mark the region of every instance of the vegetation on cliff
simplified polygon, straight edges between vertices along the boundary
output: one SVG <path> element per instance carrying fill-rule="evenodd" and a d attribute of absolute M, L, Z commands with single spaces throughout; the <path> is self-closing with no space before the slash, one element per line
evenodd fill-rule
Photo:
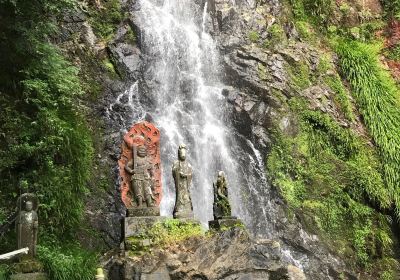
<path fill-rule="evenodd" d="M 383 68 L 380 59 L 384 49 L 384 38 L 378 37 L 375 32 L 386 29 L 385 17 L 363 6 L 345 1 L 337 2 L 329 0 L 314 1 L 302 0 L 290 0 L 287 5 L 293 13 L 291 17 L 303 40 L 314 46 L 329 57 L 337 57 L 337 60 L 320 58 L 319 64 L 323 69 L 310 70 L 308 64 L 301 61 L 287 67 L 291 82 L 295 90 L 300 92 L 312 85 L 327 85 L 334 93 L 334 97 L 348 124 L 345 126 L 334 117 L 325 112 L 310 110 L 310 105 L 308 100 L 299 96 L 292 98 L 289 103 L 290 110 L 299 126 L 295 137 L 288 135 L 277 129 L 274 134 L 274 144 L 268 159 L 268 174 L 274 185 L 278 188 L 292 210 L 302 221 L 309 231 L 317 234 L 334 249 L 336 253 L 349 260 L 357 259 L 357 267 L 363 271 L 364 275 L 376 279 L 396 279 L 399 267 L 395 254 L 398 242 L 393 230 L 396 226 L 399 218 L 400 180 L 400 120 L 399 87 L 388 71 Z M 398 1 L 383 1 L 386 19 L 392 19 L 396 17 L 400 8 Z M 353 124 L 358 122 L 358 114 L 370 135 L 365 135 L 354 129 Z M 312 24 L 304 30 L 305 24 Z M 355 15 L 355 19 L 349 15 Z"/>
<path fill-rule="evenodd" d="M 73 0 L 20 1 L 0 0 L 0 65 L 0 108 L 0 225 L 4 222 L 8 214 L 14 211 L 16 199 L 23 192 L 34 192 L 40 199 L 40 244 L 39 256 L 53 279 L 91 279 L 93 274 L 94 256 L 80 248 L 79 244 L 74 244 L 75 234 L 80 227 L 84 208 L 84 199 L 88 192 L 87 183 L 90 177 L 93 154 L 93 146 L 90 132 L 85 119 L 85 108 L 79 103 L 84 93 L 78 69 L 70 63 L 54 43 L 58 31 L 57 22 L 64 16 L 65 12 L 74 10 L 79 3 Z M 4 252 L 15 249 L 16 243 L 14 234 L 12 230 L 0 238 L 0 250 Z"/>

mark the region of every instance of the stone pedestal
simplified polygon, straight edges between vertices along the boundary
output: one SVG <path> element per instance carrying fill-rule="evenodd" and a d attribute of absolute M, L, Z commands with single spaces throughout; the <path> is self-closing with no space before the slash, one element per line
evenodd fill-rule
<path fill-rule="evenodd" d="M 28 273 L 33 273 L 42 272 L 43 270 L 43 266 L 40 262 L 35 259 L 26 259 L 14 265 L 14 268 L 17 273 L 23 273 L 21 274 Z"/>
<path fill-rule="evenodd" d="M 125 217 L 124 222 L 124 240 L 125 250 L 134 247 L 139 248 L 143 248 L 147 247 L 151 245 L 151 240 L 144 238 L 150 228 L 155 224 L 164 221 L 167 217 L 155 216 L 141 216 L 137 217 Z"/>
<path fill-rule="evenodd" d="M 209 221 L 209 225 L 210 229 L 220 230 L 222 228 L 227 227 L 225 228 L 238 227 L 242 227 L 243 225 L 242 221 L 241 220 L 236 218 L 237 217 L 225 217 L 220 219 Z"/>
<path fill-rule="evenodd" d="M 10 276 L 10 280 L 48 280 L 47 274 L 45 273 L 19 273 Z"/>
<path fill-rule="evenodd" d="M 139 217 L 156 216 L 160 216 L 160 211 L 159 207 L 145 207 L 141 208 L 128 208 L 126 211 L 126 216 L 129 217 Z"/>

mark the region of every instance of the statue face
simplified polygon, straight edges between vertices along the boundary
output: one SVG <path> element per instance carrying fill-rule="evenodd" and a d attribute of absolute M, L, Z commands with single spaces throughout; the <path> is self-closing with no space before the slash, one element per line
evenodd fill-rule
<path fill-rule="evenodd" d="M 178 151 L 178 155 L 179 159 L 183 161 L 184 160 L 186 159 L 186 149 L 180 148 Z"/>
<path fill-rule="evenodd" d="M 25 206 L 26 210 L 27 211 L 31 211 L 33 209 L 33 205 L 31 201 L 27 201 Z"/>
<path fill-rule="evenodd" d="M 140 157 L 145 157 L 147 156 L 147 152 L 146 148 L 145 148 L 141 146 L 142 147 L 139 147 L 137 151 L 137 155 Z"/>

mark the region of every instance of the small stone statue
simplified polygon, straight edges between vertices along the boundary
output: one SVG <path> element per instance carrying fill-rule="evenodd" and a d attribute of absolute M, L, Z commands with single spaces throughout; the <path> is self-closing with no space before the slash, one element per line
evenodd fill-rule
<path fill-rule="evenodd" d="M 224 218 L 225 217 L 230 217 L 231 215 L 231 208 L 228 197 L 227 181 L 225 177 L 225 175 L 223 171 L 219 171 L 218 174 L 217 181 L 213 183 L 214 195 L 213 211 L 215 220 Z"/>
<path fill-rule="evenodd" d="M 16 221 L 16 225 L 18 242 L 18 249 L 21 249 L 27 247 L 29 248 L 28 254 L 22 257 L 24 259 L 33 259 L 36 255 L 36 251 L 38 228 L 38 216 L 36 211 L 38 203 L 35 201 L 29 200 L 29 197 L 32 197 L 32 194 L 23 194 L 18 201 L 18 205 L 19 211 Z M 20 209 L 24 206 L 24 210 Z"/>
<path fill-rule="evenodd" d="M 145 202 L 147 207 L 153 207 L 155 200 L 153 194 L 154 187 L 153 176 L 153 166 L 148 157 L 147 156 L 147 150 L 145 146 L 139 146 L 138 148 L 134 147 L 132 150 L 133 158 L 126 164 L 125 169 L 131 175 L 131 193 L 133 193 L 136 203 L 139 208 L 143 207 L 143 202 Z"/>
<path fill-rule="evenodd" d="M 190 164 L 186 162 L 186 146 L 183 144 L 179 146 L 178 153 L 178 159 L 173 165 L 172 172 L 175 184 L 176 195 L 176 199 L 175 206 L 173 214 L 174 218 L 189 218 L 193 217 L 193 209 L 189 190 L 192 180 L 192 168 Z"/>

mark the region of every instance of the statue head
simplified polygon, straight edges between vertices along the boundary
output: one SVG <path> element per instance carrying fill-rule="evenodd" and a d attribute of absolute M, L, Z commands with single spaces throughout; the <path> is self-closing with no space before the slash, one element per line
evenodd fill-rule
<path fill-rule="evenodd" d="M 218 178 L 222 178 L 220 179 L 225 178 L 225 175 L 223 171 L 219 171 L 218 174 Z"/>
<path fill-rule="evenodd" d="M 186 146 L 185 144 L 181 144 L 179 147 L 178 152 L 178 156 L 179 160 L 184 161 L 186 160 Z"/>
<path fill-rule="evenodd" d="M 29 212 L 32 211 L 33 207 L 33 203 L 31 201 L 27 201 L 25 205 L 26 212 L 27 211 Z"/>
<path fill-rule="evenodd" d="M 140 157 L 146 157 L 147 155 L 147 150 L 145 146 L 139 146 L 137 150 L 137 155 Z"/>

